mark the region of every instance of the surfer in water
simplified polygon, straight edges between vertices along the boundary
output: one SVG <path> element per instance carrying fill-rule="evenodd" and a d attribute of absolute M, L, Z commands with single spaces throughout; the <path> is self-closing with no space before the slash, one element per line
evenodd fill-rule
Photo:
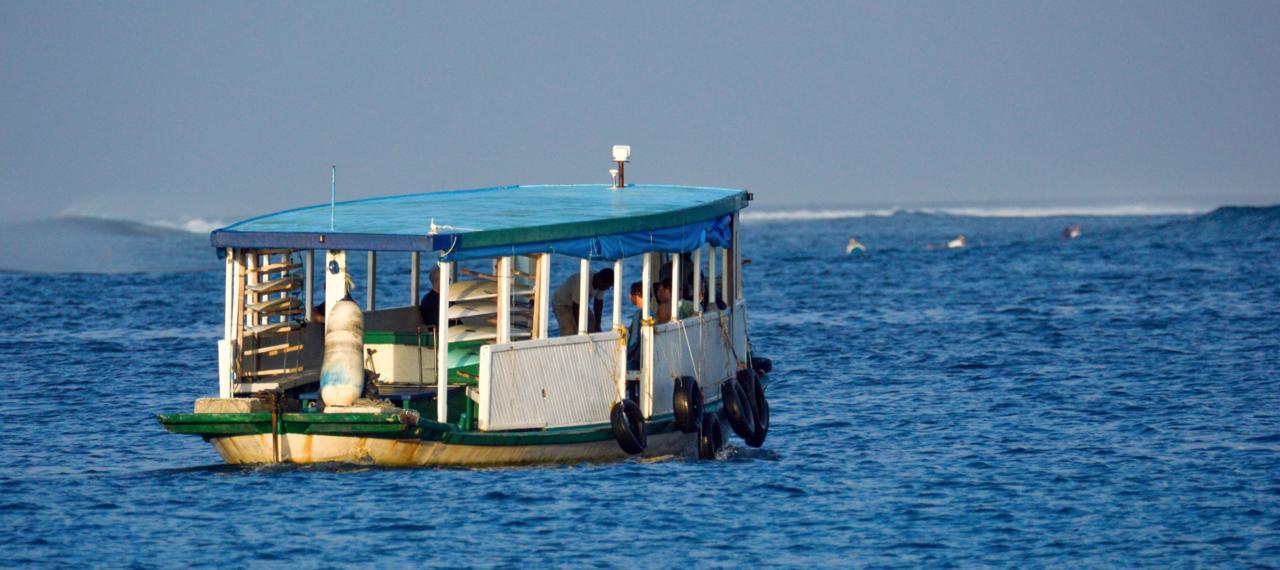
<path fill-rule="evenodd" d="M 946 243 L 946 249 L 955 249 L 962 248 L 966 246 L 967 242 L 966 235 L 960 234 L 954 239 Z"/>
<path fill-rule="evenodd" d="M 850 238 L 847 245 L 846 250 L 846 255 L 851 254 L 856 251 L 865 253 L 867 249 L 864 245 L 857 241 L 856 238 Z"/>
<path fill-rule="evenodd" d="M 1076 224 L 1063 229 L 1063 239 L 1073 239 L 1079 237 L 1081 232 L 1081 228 L 1080 224 Z"/>

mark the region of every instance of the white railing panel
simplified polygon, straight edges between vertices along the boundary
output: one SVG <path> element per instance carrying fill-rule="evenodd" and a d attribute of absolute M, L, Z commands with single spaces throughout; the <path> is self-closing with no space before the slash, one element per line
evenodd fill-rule
<path fill-rule="evenodd" d="M 722 382 L 736 373 L 739 366 L 732 347 L 736 347 L 732 323 L 735 318 L 745 323 L 740 315 L 727 311 L 708 313 L 673 323 L 665 323 L 655 327 L 654 354 L 654 386 L 646 388 L 646 395 L 653 395 L 653 414 L 668 413 L 672 411 L 672 401 L 674 379 L 680 376 L 693 376 L 702 388 L 707 401 L 717 401 L 720 397 L 719 389 Z"/>
<path fill-rule="evenodd" d="M 616 331 L 482 346 L 480 357 L 480 375 L 478 404 L 480 429 L 487 431 L 578 426 L 609 422 L 610 408 L 617 398 L 617 381 L 619 352 L 625 349 L 620 343 L 621 335 Z"/>

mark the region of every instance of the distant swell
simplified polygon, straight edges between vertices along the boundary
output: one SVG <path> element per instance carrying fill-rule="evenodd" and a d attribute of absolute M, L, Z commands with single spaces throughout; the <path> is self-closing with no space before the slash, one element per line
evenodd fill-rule
<path fill-rule="evenodd" d="M 1103 216 L 1107 217 L 1134 216 L 1194 215 L 1209 213 L 1213 209 L 1181 206 L 1125 205 L 1119 206 L 1010 207 L 964 207 L 853 209 L 816 209 L 745 211 L 742 215 L 743 221 L 775 221 L 830 220 L 917 214 L 926 215 L 990 218 L 994 217 L 1009 218 L 1063 217 L 1072 216 Z"/>

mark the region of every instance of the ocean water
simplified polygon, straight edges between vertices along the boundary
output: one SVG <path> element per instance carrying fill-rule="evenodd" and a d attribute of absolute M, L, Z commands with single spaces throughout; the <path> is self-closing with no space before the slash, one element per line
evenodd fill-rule
<path fill-rule="evenodd" d="M 192 399 L 215 391 L 213 342 L 221 331 L 222 273 L 203 235 L 118 231 L 69 222 L 85 235 L 93 259 L 115 254 L 130 273 L 0 273 L 0 502 L 1 566 L 271 567 L 438 566 L 1055 566 L 1280 566 L 1280 208 L 1223 208 L 1210 213 L 1160 216 L 1002 217 L 900 213 L 859 217 L 807 215 L 760 216 L 743 224 L 751 337 L 757 353 L 774 359 L 771 433 L 763 449 L 749 449 L 736 440 L 719 461 L 675 460 L 496 469 L 385 469 L 350 466 L 240 468 L 225 466 L 200 438 L 166 434 L 153 414 L 189 409 Z M 0 231 L 4 252 L 45 248 L 49 241 L 15 241 L 40 228 Z M 972 246 L 962 250 L 927 250 L 963 232 Z M 854 235 L 871 249 L 865 254 L 844 255 L 844 243 Z M 1082 237 L 1063 241 L 1062 227 L 1081 222 Z M 393 299 L 402 284 L 390 278 L 380 298 Z"/>

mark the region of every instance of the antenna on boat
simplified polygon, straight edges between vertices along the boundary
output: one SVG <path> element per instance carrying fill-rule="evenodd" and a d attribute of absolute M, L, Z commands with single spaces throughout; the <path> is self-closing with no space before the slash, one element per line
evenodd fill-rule
<path fill-rule="evenodd" d="M 611 169 L 610 171 L 614 178 L 614 189 L 625 187 L 625 163 L 629 162 L 631 149 L 629 145 L 614 145 L 612 149 L 613 160 L 617 163 L 617 170 Z"/>
<path fill-rule="evenodd" d="M 336 197 L 336 165 L 332 165 L 331 174 L 331 231 L 335 230 L 335 219 Z"/>

